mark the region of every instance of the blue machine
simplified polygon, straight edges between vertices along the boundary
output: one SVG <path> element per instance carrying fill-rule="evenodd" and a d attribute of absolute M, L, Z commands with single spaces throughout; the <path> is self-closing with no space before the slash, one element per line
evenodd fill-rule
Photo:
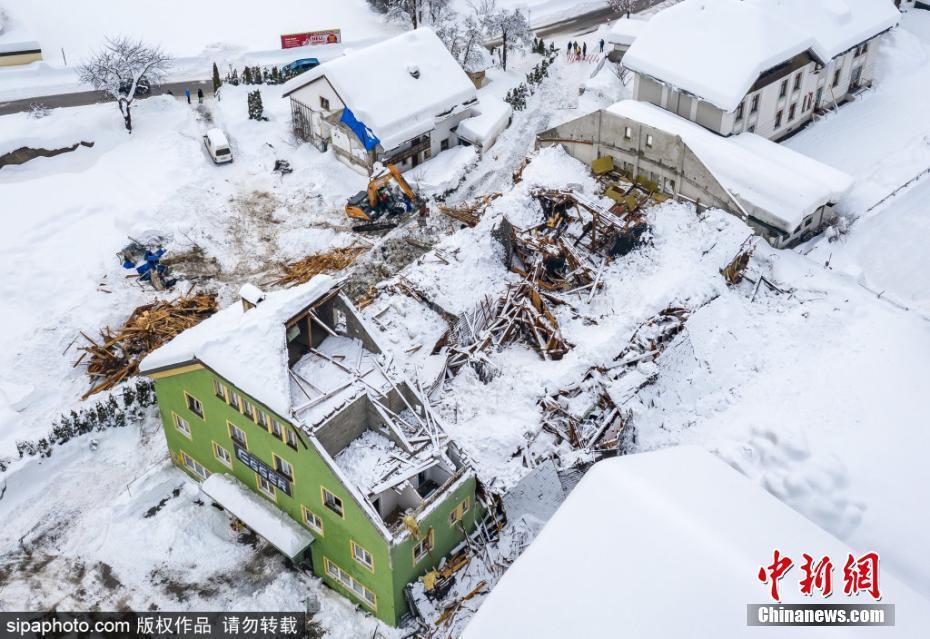
<path fill-rule="evenodd" d="M 174 284 L 174 280 L 168 279 L 168 267 L 159 262 L 168 250 L 163 247 L 148 247 L 134 240 L 122 250 L 118 255 L 122 262 L 122 268 L 129 270 L 135 270 L 140 281 L 151 283 L 157 289 L 168 288 Z"/>

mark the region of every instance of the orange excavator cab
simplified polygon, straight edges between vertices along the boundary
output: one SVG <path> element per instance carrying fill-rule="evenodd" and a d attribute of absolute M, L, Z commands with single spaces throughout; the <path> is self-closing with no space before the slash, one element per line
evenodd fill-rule
<path fill-rule="evenodd" d="M 378 222 L 383 218 L 397 217 L 414 209 L 421 201 L 394 164 L 388 164 L 384 169 L 370 179 L 367 189 L 348 199 L 345 209 L 347 216 L 351 219 L 364 222 L 352 228 L 357 231 L 381 230 L 396 227 L 396 222 Z"/>

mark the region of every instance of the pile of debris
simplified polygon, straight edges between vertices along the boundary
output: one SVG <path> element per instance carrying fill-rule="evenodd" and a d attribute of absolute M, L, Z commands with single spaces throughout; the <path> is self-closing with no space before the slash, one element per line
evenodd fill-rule
<path fill-rule="evenodd" d="M 440 212 L 471 227 L 476 226 L 489 205 L 496 199 L 501 196 L 501 193 L 495 192 L 472 201 L 453 206 L 448 206 L 441 203 L 438 207 Z"/>
<path fill-rule="evenodd" d="M 465 364 L 472 364 L 482 381 L 488 382 L 498 373 L 485 355 L 490 348 L 499 349 L 520 339 L 527 341 L 544 359 L 559 360 L 572 347 L 562 336 L 557 322 L 550 310 L 544 296 L 529 279 L 509 286 L 505 294 L 499 298 L 485 297 L 475 308 L 462 314 L 452 322 L 448 331 L 442 336 L 433 349 L 433 354 L 447 352 L 446 377 L 454 376 Z"/>
<path fill-rule="evenodd" d="M 639 326 L 628 343 L 614 359 L 614 364 L 608 367 L 596 367 L 589 369 L 579 382 L 557 390 L 538 401 L 542 412 L 541 428 L 531 435 L 518 452 L 526 466 L 533 467 L 545 459 L 554 457 L 561 468 L 568 468 L 580 463 L 588 463 L 604 457 L 622 454 L 635 443 L 635 433 L 632 422 L 632 411 L 624 408 L 637 392 L 657 379 L 654 362 L 685 326 L 690 311 L 681 307 L 668 307 Z M 541 437 L 545 432 L 550 438 Z"/>
<path fill-rule="evenodd" d="M 342 270 L 354 262 L 359 255 L 366 251 L 367 247 L 350 246 L 308 256 L 282 265 L 280 276 L 269 283 L 274 286 L 292 287 L 306 282 L 316 275 L 325 272 L 334 272 Z"/>
<path fill-rule="evenodd" d="M 582 380 L 542 398 L 539 403 L 543 413 L 541 430 L 553 435 L 555 447 L 567 441 L 572 449 L 587 452 L 597 456 L 612 454 L 617 450 L 620 436 L 629 418 L 621 412 L 607 391 L 606 372 L 592 367 Z M 535 460 L 524 458 L 524 465 L 535 466 Z"/>
<path fill-rule="evenodd" d="M 98 343 L 82 332 L 89 345 L 80 348 L 83 352 L 76 362 L 75 367 L 86 360 L 88 373 L 94 385 L 83 395 L 82 400 L 102 390 L 107 390 L 136 373 L 139 363 L 144 356 L 185 330 L 199 323 L 217 311 L 216 295 L 212 293 L 188 294 L 171 301 L 159 301 L 136 308 L 122 327 L 115 332 L 107 326 L 100 333 L 102 341 Z"/>

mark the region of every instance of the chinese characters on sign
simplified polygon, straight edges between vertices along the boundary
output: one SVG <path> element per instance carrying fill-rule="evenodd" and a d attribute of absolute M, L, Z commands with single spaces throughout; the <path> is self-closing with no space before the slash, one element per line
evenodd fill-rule
<path fill-rule="evenodd" d="M 846 558 L 842 572 L 843 582 L 843 591 L 846 596 L 853 596 L 863 592 L 868 593 L 876 602 L 882 598 L 879 586 L 879 555 L 873 551 L 856 558 L 851 553 Z M 818 559 L 811 555 L 802 553 L 803 561 L 800 567 L 803 575 L 798 583 L 801 594 L 811 596 L 816 589 L 825 599 L 833 593 L 833 576 L 834 566 L 829 556 L 823 556 Z M 794 565 L 793 560 L 775 548 L 772 563 L 760 567 L 757 576 L 760 582 L 769 585 L 771 598 L 780 603 L 779 582 Z"/>
<path fill-rule="evenodd" d="M 324 30 L 281 35 L 281 48 L 284 49 L 312 45 L 335 44 L 341 42 L 341 29 Z"/>

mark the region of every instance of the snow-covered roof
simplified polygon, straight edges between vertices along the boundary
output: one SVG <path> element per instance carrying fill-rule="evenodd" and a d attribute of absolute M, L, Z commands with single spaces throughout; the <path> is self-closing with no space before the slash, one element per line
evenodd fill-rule
<path fill-rule="evenodd" d="M 680 137 L 731 194 L 759 209 L 753 212 L 754 217 L 786 232 L 793 232 L 803 219 L 824 204 L 838 202 L 852 186 L 852 179 L 849 175 L 753 133 L 744 133 L 730 137 L 722 137 L 692 122 L 649 103 L 630 100 L 624 100 L 608 107 L 607 112 L 630 119 Z"/>
<path fill-rule="evenodd" d="M 798 564 L 780 583 L 779 593 L 785 603 L 857 603 L 857 599 L 800 595 L 798 583 L 802 553 L 831 556 L 836 570 L 841 570 L 848 553 L 860 556 L 866 549 L 853 550 L 705 450 L 695 447 L 677 447 L 605 460 L 593 465 L 535 540 L 500 579 L 463 633 L 463 639 L 503 639 L 518 635 L 540 639 L 625 636 L 647 638 L 694 637 L 725 638 L 755 636 L 746 625 L 746 604 L 770 601 L 769 586 L 756 578 L 760 567 L 771 563 L 775 547 Z M 929 621 L 929 603 L 883 570 L 881 574 L 883 602 L 895 602 L 898 611 L 896 631 L 910 636 Z M 874 636 L 874 628 L 842 628 L 842 637 Z M 790 633 L 774 631 L 775 636 L 809 636 L 804 629 L 792 628 Z M 821 629 L 810 629 L 815 636 L 826 636 Z M 834 574 L 834 586 L 842 575 Z"/>
<path fill-rule="evenodd" d="M 287 96 L 321 77 L 325 77 L 358 120 L 366 125 L 379 139 L 384 149 L 391 149 L 409 139 L 432 129 L 438 117 L 476 99 L 476 87 L 431 28 L 419 28 L 366 48 L 350 52 L 339 58 L 327 62 L 285 83 L 283 95 Z"/>
<path fill-rule="evenodd" d="M 18 20 L 16 15 L 8 13 L 0 6 L 0 54 L 11 54 L 34 51 L 41 51 L 41 47 L 34 33 L 24 24 Z"/>
<path fill-rule="evenodd" d="M 228 147 L 228 141 L 223 131 L 218 128 L 211 128 L 205 134 L 214 148 Z"/>
<path fill-rule="evenodd" d="M 234 477 L 227 474 L 213 473 L 201 485 L 201 489 L 206 495 L 287 556 L 293 558 L 315 541 L 313 535 L 286 515 L 279 509 Z"/>
<path fill-rule="evenodd" d="M 335 288 L 339 284 L 330 276 L 321 274 L 301 285 L 288 289 L 267 293 L 264 300 L 254 308 L 246 311 L 239 302 L 230 305 L 199 324 L 183 332 L 145 357 L 140 364 L 140 372 L 144 374 L 175 366 L 198 361 L 212 369 L 242 390 L 280 415 L 287 418 L 291 407 L 288 359 L 285 324 L 303 310 Z"/>
<path fill-rule="evenodd" d="M 648 23 L 648 21 L 640 18 L 634 18 L 621 18 L 615 21 L 608 30 L 605 40 L 612 44 L 627 46 L 631 45 L 642 32 Z"/>
<path fill-rule="evenodd" d="M 652 16 L 624 57 L 624 67 L 645 74 L 697 96 L 727 111 L 733 111 L 762 73 L 808 50 L 824 62 L 897 24 L 901 17 L 892 0 L 684 0 Z"/>
<path fill-rule="evenodd" d="M 493 144 L 499 134 L 507 127 L 512 115 L 512 107 L 502 100 L 491 96 L 483 96 L 476 107 L 477 115 L 461 121 L 457 130 L 458 137 L 483 147 Z"/>

